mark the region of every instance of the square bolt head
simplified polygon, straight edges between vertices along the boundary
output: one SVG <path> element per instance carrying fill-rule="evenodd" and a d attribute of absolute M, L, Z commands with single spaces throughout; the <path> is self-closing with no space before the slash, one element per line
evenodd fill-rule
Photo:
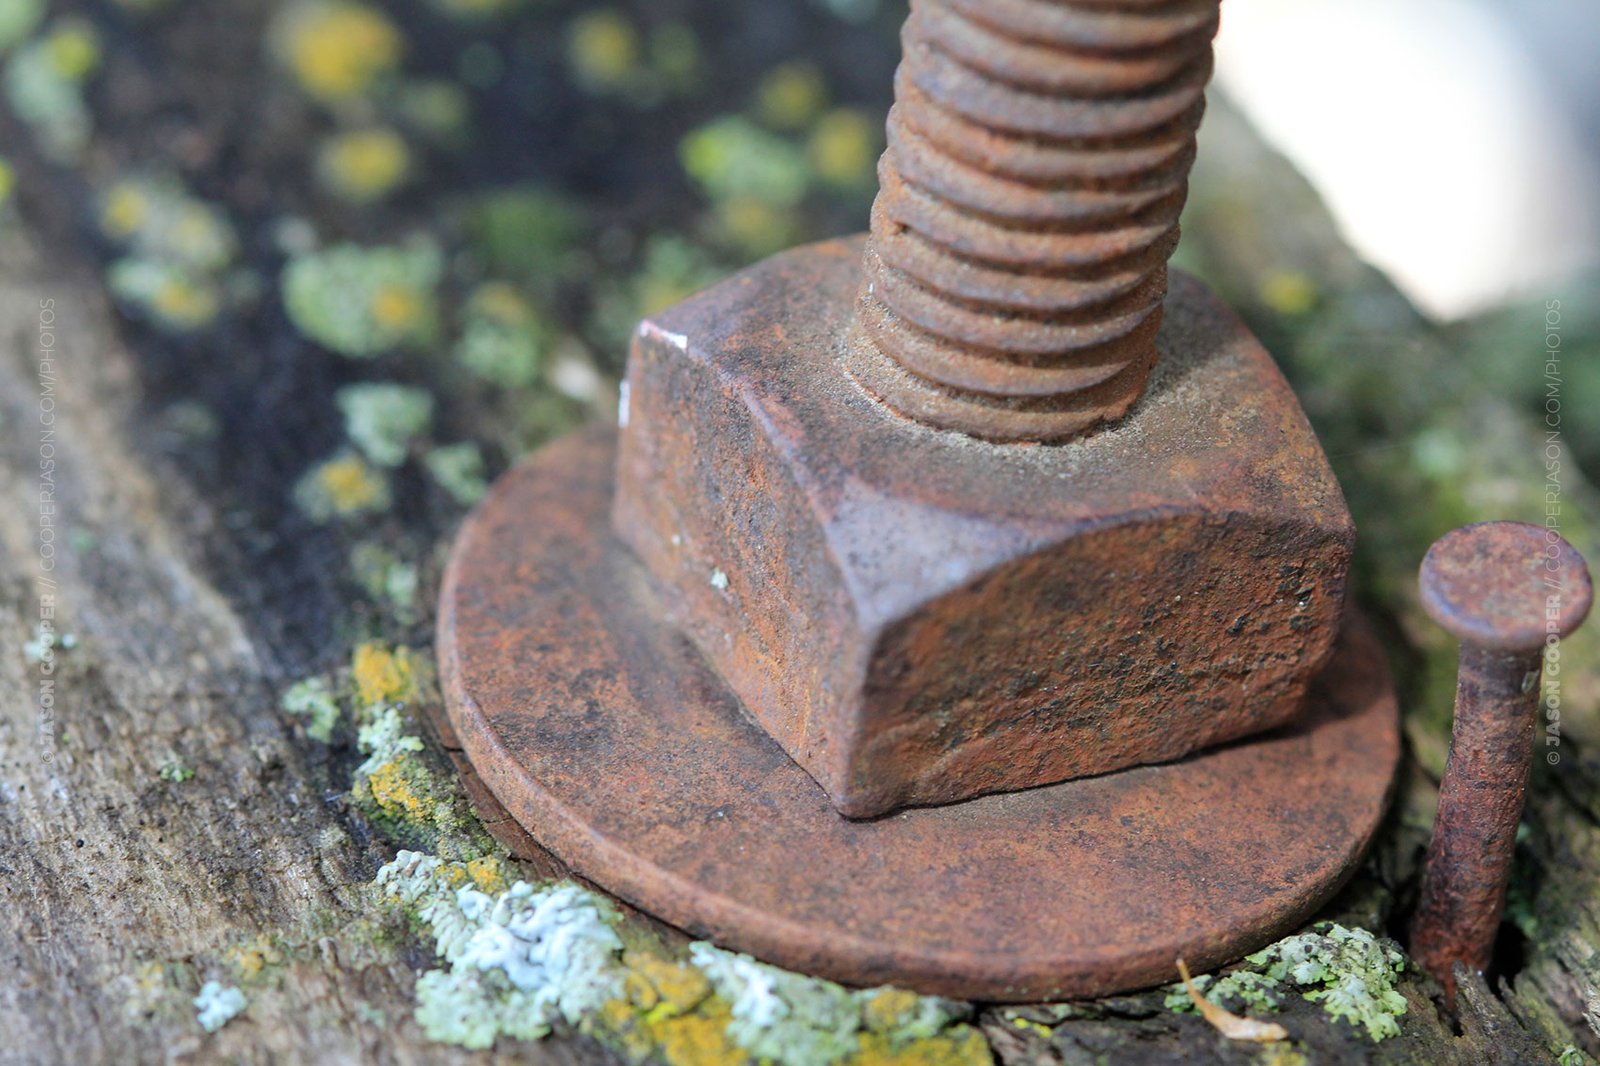
<path fill-rule="evenodd" d="M 631 352 L 612 524 L 645 564 L 671 613 L 762 727 L 820 784 L 841 814 L 864 818 L 910 804 L 942 803 L 1167 760 L 1281 724 L 1295 712 L 1339 633 L 1353 526 L 1333 474 L 1286 381 L 1245 326 L 1195 280 L 1174 273 L 1149 388 L 1119 423 L 1063 445 L 994 444 L 920 426 L 875 403 L 844 371 L 846 346 L 864 342 L 853 328 L 861 239 L 813 244 L 772 258 L 639 325 Z"/>

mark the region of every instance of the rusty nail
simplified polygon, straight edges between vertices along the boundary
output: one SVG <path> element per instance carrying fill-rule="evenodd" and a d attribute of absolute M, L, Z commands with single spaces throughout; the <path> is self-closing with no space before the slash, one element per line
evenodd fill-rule
<path fill-rule="evenodd" d="M 1479 973 L 1488 967 L 1503 908 L 1536 730 L 1541 671 L 1545 650 L 1573 631 L 1587 616 L 1593 596 L 1590 577 L 1583 557 L 1555 532 L 1523 523 L 1489 522 L 1460 528 L 1443 536 L 1429 550 L 1420 569 L 1421 601 L 1431 617 L 1460 641 L 1460 661 L 1451 745 L 1410 939 L 1413 955 L 1444 984 L 1447 1004 L 1453 1007 L 1456 963 Z"/>

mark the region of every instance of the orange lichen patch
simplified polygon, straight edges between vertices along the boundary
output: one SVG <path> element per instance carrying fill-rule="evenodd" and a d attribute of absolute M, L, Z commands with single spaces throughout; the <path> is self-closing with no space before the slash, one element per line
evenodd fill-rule
<path fill-rule="evenodd" d="M 478 890 L 491 895 L 506 891 L 510 884 L 505 863 L 497 857 L 486 856 L 466 862 L 464 870 L 467 876 Z"/>
<path fill-rule="evenodd" d="M 284 956 L 266 935 L 259 935 L 250 941 L 230 948 L 224 953 L 224 959 L 241 981 L 248 981 L 262 974 L 268 966 L 282 964 Z"/>

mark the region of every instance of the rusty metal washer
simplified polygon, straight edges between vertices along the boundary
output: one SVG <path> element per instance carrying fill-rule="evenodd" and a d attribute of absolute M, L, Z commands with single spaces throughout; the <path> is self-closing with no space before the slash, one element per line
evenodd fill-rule
<path fill-rule="evenodd" d="M 772 962 L 854 984 L 894 983 L 925 992 L 1000 1002 L 1097 996 L 1172 980 L 1179 955 L 1201 970 L 1226 962 L 1293 928 L 1334 892 L 1352 870 L 1382 814 L 1398 753 L 1395 702 L 1381 651 L 1359 624 L 1352 625 L 1298 720 L 1286 728 L 1185 760 L 859 822 L 840 817 L 821 788 L 753 723 L 689 641 L 664 616 L 639 564 L 612 534 L 608 517 L 615 457 L 614 431 L 598 428 L 547 447 L 500 481 L 460 534 L 443 591 L 439 635 L 448 714 L 474 768 L 512 816 L 578 872 L 668 922 Z"/>

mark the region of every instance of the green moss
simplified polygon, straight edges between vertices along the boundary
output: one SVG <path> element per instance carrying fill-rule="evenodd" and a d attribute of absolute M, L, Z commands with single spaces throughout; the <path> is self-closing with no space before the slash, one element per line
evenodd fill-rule
<path fill-rule="evenodd" d="M 1374 1043 L 1400 1033 L 1398 1017 L 1406 1013 L 1407 1004 L 1395 986 L 1405 967 L 1404 956 L 1390 943 L 1363 929 L 1351 929 L 1325 922 L 1310 932 L 1286 938 L 1245 959 L 1237 969 L 1220 978 L 1201 977 L 1195 980 L 1207 999 L 1237 1013 L 1260 1014 L 1277 1010 L 1288 993 L 1297 993 L 1307 1001 L 1318 1002 L 1328 1015 L 1364 1029 Z M 1167 1008 L 1179 1011 L 1194 1010 L 1182 986 L 1173 986 L 1166 1000 Z"/>
<path fill-rule="evenodd" d="M 353 358 L 370 358 L 402 346 L 419 346 L 431 343 L 437 334 L 438 317 L 436 289 L 442 270 L 442 254 L 430 240 L 419 240 L 405 246 L 363 247 L 348 244 L 295 257 L 287 264 L 282 278 L 284 306 L 293 324 L 307 337 L 340 354 Z"/>

